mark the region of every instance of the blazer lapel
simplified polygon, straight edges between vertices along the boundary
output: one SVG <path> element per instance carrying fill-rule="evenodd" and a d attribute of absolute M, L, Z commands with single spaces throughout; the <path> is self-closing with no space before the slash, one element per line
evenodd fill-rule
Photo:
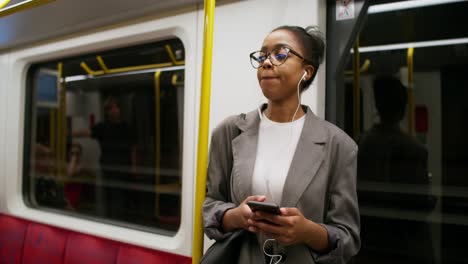
<path fill-rule="evenodd" d="M 255 164 L 257 149 L 259 121 L 260 121 L 257 111 L 252 111 L 247 114 L 245 120 L 238 120 L 237 125 L 241 131 L 241 134 L 232 141 L 233 160 L 234 162 L 231 176 L 232 178 L 232 191 L 233 202 L 240 203 L 246 198 L 252 194 L 252 176 Z"/>
<path fill-rule="evenodd" d="M 307 107 L 306 112 L 306 119 L 288 173 L 283 190 L 281 206 L 286 207 L 295 207 L 303 193 L 309 185 L 316 174 L 323 161 L 325 154 L 324 152 L 326 139 L 326 133 L 320 124 L 321 120 L 313 114 L 311 110 Z"/>

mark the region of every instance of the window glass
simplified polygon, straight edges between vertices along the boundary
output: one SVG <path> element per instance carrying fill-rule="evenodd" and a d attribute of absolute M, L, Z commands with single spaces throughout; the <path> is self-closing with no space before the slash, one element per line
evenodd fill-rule
<path fill-rule="evenodd" d="M 171 234 L 178 229 L 180 223 L 181 199 L 182 136 L 184 91 L 184 47 L 179 39 L 171 39 L 160 42 L 116 49 L 36 64 L 31 67 L 28 74 L 28 101 L 26 105 L 25 148 L 25 181 L 24 192 L 31 207 L 127 226 Z"/>
<path fill-rule="evenodd" d="M 349 53 L 344 86 L 337 89 L 343 89 L 345 103 L 343 128 L 359 144 L 358 165 L 358 191 L 361 219 L 361 232 L 362 246 L 359 254 L 353 259 L 353 263 L 465 263 L 468 244 L 464 238 L 468 235 L 468 139 L 466 135 L 468 127 L 465 118 L 468 114 L 468 105 L 465 101 L 468 97 L 468 33 L 464 23 L 468 8 L 468 1 L 451 1 L 435 5 L 399 9 L 400 5 L 387 5 L 387 11 L 375 13 L 376 5 L 383 8 L 383 4 L 400 4 L 404 6 L 411 2 L 425 2 L 421 1 L 370 1 L 370 7 L 363 26 L 359 31 L 359 57 L 355 48 Z M 353 59 L 359 59 L 359 69 L 354 69 Z"/>

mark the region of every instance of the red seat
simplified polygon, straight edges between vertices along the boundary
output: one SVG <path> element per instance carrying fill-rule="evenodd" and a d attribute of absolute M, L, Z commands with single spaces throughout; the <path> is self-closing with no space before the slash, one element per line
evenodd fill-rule
<path fill-rule="evenodd" d="M 27 222 L 19 219 L 3 215 L 0 214 L 0 263 L 3 264 L 17 263 L 21 263 L 22 253 L 27 226 Z"/>
<path fill-rule="evenodd" d="M 149 250 L 142 249 L 137 247 L 129 246 L 122 246 L 119 253 L 118 257 L 117 264 L 132 264 L 136 263 L 141 264 L 151 264 L 155 263 L 162 264 L 191 264 L 191 259 L 185 257 L 163 252 L 157 252 Z"/>
<path fill-rule="evenodd" d="M 71 233 L 67 245 L 64 264 L 81 264 L 85 263 L 90 264 L 115 264 L 118 251 L 118 244 L 108 240 L 101 239 L 91 236 L 75 233 Z"/>
<path fill-rule="evenodd" d="M 32 222 L 5 215 L 0 214 L 0 264 L 33 264 L 37 263 L 58 264 L 64 263 L 67 264 L 115 264 L 151 264 L 191 264 L 191 258 L 159 251 L 147 249 L 92 236 L 78 233 L 42 224 Z"/>
<path fill-rule="evenodd" d="M 68 232 L 67 231 L 40 224 L 30 223 L 28 229 L 23 252 L 24 252 L 22 264 L 46 263 L 51 264 L 58 264 L 63 263 L 64 255 Z"/>

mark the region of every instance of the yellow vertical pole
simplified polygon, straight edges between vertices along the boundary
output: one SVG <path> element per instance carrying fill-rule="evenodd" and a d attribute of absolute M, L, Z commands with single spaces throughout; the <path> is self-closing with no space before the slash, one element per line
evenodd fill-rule
<path fill-rule="evenodd" d="M 198 143 L 197 156 L 197 171 L 196 178 L 195 201 L 192 254 L 192 264 L 198 264 L 203 253 L 203 231 L 202 208 L 203 202 L 205 198 L 208 151 L 208 136 L 210 107 L 211 85 L 212 57 L 214 22 L 215 0 L 205 0 L 204 5 L 204 32 L 203 55 L 203 62 L 201 86 L 200 111 L 199 118 Z"/>
<path fill-rule="evenodd" d="M 62 69 L 59 73 L 60 87 L 61 85 L 62 95 L 62 126 L 62 165 L 63 163 L 62 170 L 62 175 L 67 175 L 66 170 L 66 166 L 67 144 L 67 101 L 66 97 L 67 89 L 66 84 L 61 81 L 63 76 L 63 72 Z"/>
<path fill-rule="evenodd" d="M 62 63 L 58 63 L 57 67 L 58 71 L 58 77 L 57 81 L 58 91 L 58 104 L 57 115 L 56 122 L 57 120 L 56 133 L 56 141 L 55 150 L 56 156 L 55 158 L 57 167 L 56 168 L 56 177 L 60 179 L 63 164 L 62 163 L 62 120 L 63 122 L 62 115 L 62 90 L 60 86 L 60 82 L 59 79 L 61 74 L 62 68 Z"/>
<path fill-rule="evenodd" d="M 160 81 L 161 71 L 157 70 L 154 75 L 155 91 L 155 216 L 159 218 L 160 214 L 160 196 L 158 190 L 160 183 L 160 177 L 161 155 L 161 128 L 160 93 Z"/>
<path fill-rule="evenodd" d="M 408 76 L 408 86 L 407 90 L 408 100 L 407 119 L 408 133 L 413 136 L 415 135 L 414 124 L 415 123 L 414 118 L 414 84 L 413 80 L 414 68 L 414 59 L 413 61 L 414 53 L 414 49 L 415 48 L 411 47 L 407 49 L 407 54 Z"/>
<path fill-rule="evenodd" d="M 360 111 L 360 74 L 360 63 L 359 44 L 360 46 L 359 39 L 359 35 L 358 35 L 354 46 L 353 61 L 354 84 L 353 91 L 353 129 L 354 139 L 358 139 L 360 135 L 360 124 L 361 120 Z"/>
<path fill-rule="evenodd" d="M 59 178 L 60 178 L 66 175 L 66 125 L 67 127 L 66 120 L 66 89 L 65 85 L 61 81 L 63 74 L 63 63 L 59 62 L 57 67 L 58 69 L 57 84 L 59 88 L 59 104 L 57 120 L 58 121 L 57 136 L 57 147 L 56 145 L 58 156 L 57 154 L 58 168 L 58 174 Z"/>
<path fill-rule="evenodd" d="M 0 2 L 0 9 L 1 9 L 7 5 L 8 5 L 9 2 L 11 2 L 11 0 L 5 0 L 2 2 Z"/>

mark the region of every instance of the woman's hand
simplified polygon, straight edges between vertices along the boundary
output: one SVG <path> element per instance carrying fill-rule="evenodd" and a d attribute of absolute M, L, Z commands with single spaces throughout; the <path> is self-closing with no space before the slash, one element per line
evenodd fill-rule
<path fill-rule="evenodd" d="M 328 249 L 328 234 L 325 228 L 305 218 L 301 212 L 296 208 L 280 208 L 281 214 L 277 215 L 267 213 L 259 211 L 253 213 L 252 218 L 248 220 L 248 224 L 251 225 L 250 231 L 255 232 L 261 232 L 268 236 L 277 240 L 281 244 L 286 246 L 296 244 L 302 243 L 306 244 L 317 252 L 326 252 Z"/>
<path fill-rule="evenodd" d="M 265 196 L 255 195 L 257 196 L 250 196 L 245 199 L 238 207 L 233 208 L 226 211 L 223 217 L 223 228 L 224 232 L 230 232 L 236 229 L 244 229 L 249 230 L 249 225 L 248 220 L 252 217 L 253 213 L 250 208 L 247 204 L 248 201 L 257 201 L 262 202 L 266 200 Z"/>

